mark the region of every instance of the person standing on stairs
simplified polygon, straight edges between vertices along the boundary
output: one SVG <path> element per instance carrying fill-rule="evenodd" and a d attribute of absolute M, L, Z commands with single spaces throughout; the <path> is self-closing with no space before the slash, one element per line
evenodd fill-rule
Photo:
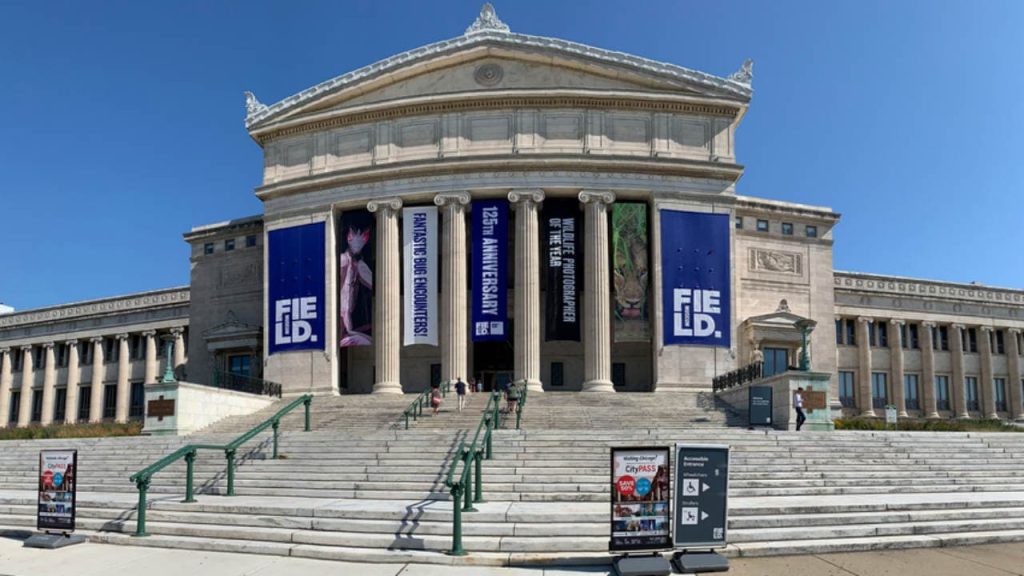
<path fill-rule="evenodd" d="M 796 430 L 799 432 L 806 419 L 803 408 L 803 388 L 800 386 L 794 394 L 793 403 L 796 413 Z"/>
<path fill-rule="evenodd" d="M 458 411 L 461 413 L 465 405 L 467 389 L 466 383 L 461 380 L 461 377 L 457 377 L 457 380 L 455 386 L 456 393 L 458 397 Z"/>
<path fill-rule="evenodd" d="M 430 402 L 433 409 L 433 415 L 437 415 L 442 401 L 442 395 L 440 387 L 433 387 L 431 393 L 431 398 Z"/>

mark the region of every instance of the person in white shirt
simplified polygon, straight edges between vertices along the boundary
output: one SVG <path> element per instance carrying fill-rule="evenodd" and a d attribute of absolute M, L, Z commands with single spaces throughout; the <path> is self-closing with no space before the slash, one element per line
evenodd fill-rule
<path fill-rule="evenodd" d="M 796 430 L 800 431 L 802 426 L 806 420 L 806 417 L 803 408 L 803 388 L 799 387 L 793 398 L 793 404 L 797 415 L 796 424 Z"/>

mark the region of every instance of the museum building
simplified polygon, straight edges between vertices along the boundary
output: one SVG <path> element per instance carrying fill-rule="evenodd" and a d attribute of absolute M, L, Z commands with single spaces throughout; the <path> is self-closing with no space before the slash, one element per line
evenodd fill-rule
<path fill-rule="evenodd" d="M 416 393 L 436 381 L 477 378 L 489 388 L 516 379 L 535 391 L 658 392 L 711 391 L 713 378 L 758 361 L 767 377 L 805 363 L 808 370 L 831 375 L 832 414 L 876 415 L 891 404 L 905 417 L 1021 418 L 1024 291 L 832 270 L 833 233 L 840 217 L 834 210 L 736 194 L 743 167 L 737 155 L 736 131 L 752 99 L 751 62 L 724 77 L 564 40 L 513 33 L 488 4 L 464 34 L 394 56 L 320 83 L 268 106 L 247 92 L 245 128 L 264 154 L 261 215 L 195 228 L 184 235 L 191 248 L 190 286 L 0 315 L 0 425 L 130 419 L 142 415 L 145 386 L 157 383 L 166 355 L 180 380 L 211 385 L 230 375 L 281 383 L 285 394 Z"/>

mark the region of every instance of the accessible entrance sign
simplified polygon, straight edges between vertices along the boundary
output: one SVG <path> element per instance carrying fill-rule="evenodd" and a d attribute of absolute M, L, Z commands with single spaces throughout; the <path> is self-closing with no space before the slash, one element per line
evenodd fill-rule
<path fill-rule="evenodd" d="M 772 419 L 773 389 L 769 386 L 749 386 L 748 407 L 748 422 L 749 426 L 772 426 L 773 421 Z"/>
<path fill-rule="evenodd" d="M 729 446 L 675 444 L 676 477 L 675 512 L 673 538 L 673 547 L 678 548 L 713 548 L 724 547 L 727 542 L 727 507 L 729 452 Z"/>
<path fill-rule="evenodd" d="M 37 529 L 43 531 L 73 532 L 75 528 L 75 513 L 77 458 L 77 450 L 48 450 L 40 452 L 40 464 L 38 484 Z"/>
<path fill-rule="evenodd" d="M 658 550 L 671 548 L 670 527 L 670 450 L 666 447 L 646 447 L 642 448 L 611 448 L 611 516 L 612 526 L 609 547 L 610 551 Z"/>

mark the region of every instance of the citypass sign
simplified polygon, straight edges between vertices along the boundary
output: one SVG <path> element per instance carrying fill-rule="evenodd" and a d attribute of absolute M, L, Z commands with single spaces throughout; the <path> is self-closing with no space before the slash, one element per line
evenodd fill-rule
<path fill-rule="evenodd" d="M 662 210 L 660 214 L 661 224 L 661 264 L 663 275 L 662 301 L 664 345 L 700 345 L 727 347 L 731 346 L 730 233 L 729 215 L 668 210 Z"/>
<path fill-rule="evenodd" d="M 299 350 L 324 348 L 325 238 L 325 226 L 322 222 L 268 231 L 268 317 L 271 323 L 269 339 L 269 353 Z"/>
<path fill-rule="evenodd" d="M 611 453 L 611 538 L 609 544 L 609 551 L 657 550 L 671 548 L 670 503 L 671 499 L 669 458 L 670 450 L 666 447 L 646 447 L 642 448 L 612 448 Z"/>
<path fill-rule="evenodd" d="M 77 450 L 47 450 L 40 452 L 38 491 L 37 529 L 43 531 L 72 532 L 75 528 L 76 479 L 77 465 Z"/>

